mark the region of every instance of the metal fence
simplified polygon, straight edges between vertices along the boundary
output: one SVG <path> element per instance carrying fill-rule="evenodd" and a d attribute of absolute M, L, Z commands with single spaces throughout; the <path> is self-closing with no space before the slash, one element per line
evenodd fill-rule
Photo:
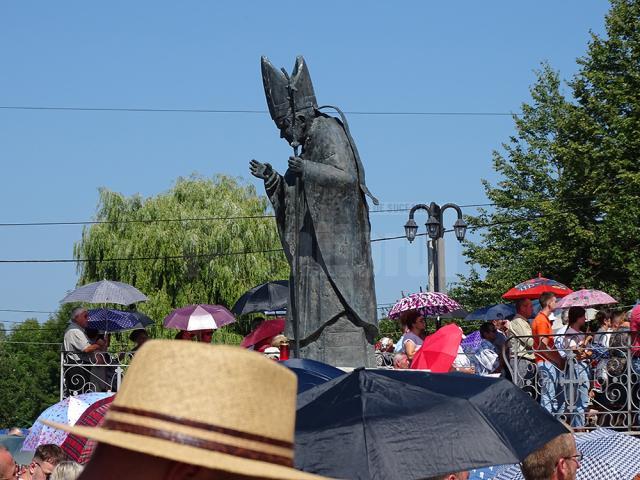
<path fill-rule="evenodd" d="M 582 338 L 576 335 L 558 334 L 548 336 L 548 344 L 554 343 L 551 349 L 540 345 L 534 350 L 535 336 L 510 337 L 506 342 L 496 363 L 496 370 L 502 376 L 512 381 L 556 417 L 579 429 L 593 429 L 601 426 L 629 431 L 640 430 L 640 348 L 632 346 L 632 336 L 630 332 L 618 331 L 599 334 L 583 347 L 579 344 Z M 117 391 L 128 366 L 133 356 L 133 352 L 80 354 L 69 352 L 61 352 L 60 398 L 79 393 L 107 391 Z M 379 358 L 379 367 L 392 367 L 393 354 L 384 354 L 384 358 Z M 465 352 L 472 366 L 480 366 L 479 352 Z"/>
<path fill-rule="evenodd" d="M 72 395 L 91 392 L 117 392 L 121 383 L 124 374 L 133 356 L 134 352 L 124 352 L 116 353 L 98 352 L 86 354 L 62 351 L 60 355 L 60 400 Z"/>
<path fill-rule="evenodd" d="M 583 335 L 557 334 L 550 336 L 547 344 L 554 347 L 547 348 L 538 336 L 512 337 L 508 339 L 502 352 L 503 373 L 556 417 L 579 429 L 591 429 L 602 426 L 630 431 L 636 430 L 639 425 L 640 395 L 640 357 L 634 355 L 638 349 L 633 347 L 631 331 L 597 333 L 593 338 L 582 345 Z M 534 340 L 538 347 L 534 350 Z"/>

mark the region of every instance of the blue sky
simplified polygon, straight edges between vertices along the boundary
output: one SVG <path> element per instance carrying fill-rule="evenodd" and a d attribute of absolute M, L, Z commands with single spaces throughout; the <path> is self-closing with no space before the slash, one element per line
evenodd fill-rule
<path fill-rule="evenodd" d="M 355 112 L 517 112 L 528 96 L 539 62 L 548 61 L 567 80 L 576 70 L 575 59 L 585 53 L 590 31 L 601 34 L 609 3 L 603 0 L 514 2 L 434 1 L 373 2 L 369 1 L 271 2 L 228 2 L 113 1 L 109 2 L 0 2 L 0 106 L 266 110 L 258 59 L 266 54 L 275 65 L 291 69 L 297 53 L 306 56 L 319 102 Z M 178 176 L 226 174 L 243 177 L 262 191 L 262 185 L 247 173 L 250 158 L 268 161 L 283 173 L 290 150 L 266 114 L 165 113 L 0 110 L 0 160 L 3 182 L 0 191 L 0 223 L 91 220 L 96 211 L 98 187 L 151 197 L 170 188 Z M 470 204 L 487 202 L 479 179 L 496 180 L 490 156 L 514 131 L 510 116 L 444 115 L 351 115 L 347 116 L 366 169 L 368 186 L 386 208 L 432 202 Z M 0 264 L 0 309 L 53 311 L 67 291 L 74 287 L 78 278 L 74 264 Z M 374 243 L 373 251 L 378 303 L 385 304 L 426 284 L 426 251 L 422 238 L 410 245 L 405 239 Z M 79 226 L 0 227 L 0 260 L 72 258 L 73 245 L 82 232 Z M 402 235 L 407 213 L 372 213 L 372 238 Z M 447 279 L 468 271 L 454 236 L 448 235 L 446 247 Z M 48 315 L 0 312 L 0 321 L 16 322 L 32 315 L 44 320 Z M 427 218 L 416 217 L 422 232 Z"/>

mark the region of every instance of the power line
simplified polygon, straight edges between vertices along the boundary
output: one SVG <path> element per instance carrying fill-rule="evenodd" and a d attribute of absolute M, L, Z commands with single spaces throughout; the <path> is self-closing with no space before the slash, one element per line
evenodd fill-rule
<path fill-rule="evenodd" d="M 273 219 L 276 215 L 251 215 L 231 216 L 209 217 L 175 218 L 135 219 L 109 220 L 91 220 L 69 221 L 51 221 L 29 222 L 6 222 L 0 223 L 0 227 L 50 226 L 67 226 L 90 225 L 109 224 L 113 225 L 118 224 L 138 224 L 184 222 L 232 221 L 234 220 L 257 219 Z M 375 210 L 370 210 L 370 213 L 378 213 L 401 212 L 409 211 L 411 207 L 395 208 Z M 482 204 L 460 205 L 461 208 L 494 205 L 493 204 Z"/>
<path fill-rule="evenodd" d="M 27 222 L 5 223 L 0 223 L 0 227 L 33 226 L 47 226 L 70 225 L 83 225 L 106 224 L 124 224 L 147 223 L 183 222 L 210 221 L 242 220 L 243 219 L 266 219 L 275 218 L 275 215 L 247 215 L 245 216 L 213 217 L 206 217 L 162 219 L 163 218 L 153 219 L 133 219 L 111 220 L 81 221 L 60 221 L 38 222 Z"/>
<path fill-rule="evenodd" d="M 168 256 L 152 256 L 130 257 L 120 257 L 105 259 L 20 259 L 14 260 L 0 259 L 0 264 L 31 263 L 103 263 L 108 262 L 131 261 L 156 260 L 186 259 L 195 258 L 213 258 L 217 257 L 241 255 L 262 254 L 278 252 L 283 252 L 282 248 L 251 251 L 229 252 L 219 252 L 203 254 L 176 255 Z"/>
<path fill-rule="evenodd" d="M 47 311 L 29 310 L 9 309 L 0 309 L 0 312 L 21 313 L 37 313 L 52 314 L 57 312 Z"/>
<path fill-rule="evenodd" d="M 187 113 L 210 114 L 267 114 L 268 110 L 248 109 L 213 109 L 195 108 L 191 109 L 183 108 L 148 108 L 126 107 L 77 107 L 43 106 L 1 105 L 0 109 L 5 110 L 46 111 L 98 112 L 118 112 L 141 113 Z M 520 113 L 506 112 L 449 112 L 427 111 L 346 111 L 344 112 L 351 115 L 374 116 L 509 116 L 509 117 L 522 115 Z"/>

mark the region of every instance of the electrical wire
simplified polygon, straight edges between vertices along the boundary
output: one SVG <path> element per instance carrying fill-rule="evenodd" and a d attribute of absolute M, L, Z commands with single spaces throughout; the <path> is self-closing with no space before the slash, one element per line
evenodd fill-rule
<path fill-rule="evenodd" d="M 267 110 L 233 108 L 231 109 L 221 109 L 217 108 L 213 109 L 195 108 L 191 109 L 183 108 L 148 108 L 126 107 L 82 107 L 38 106 L 12 105 L 0 105 L 0 110 L 48 111 L 96 112 L 119 112 L 142 113 L 182 113 L 215 114 L 269 114 Z M 344 113 L 352 115 L 371 116 L 484 116 L 507 116 L 512 117 L 521 115 L 520 113 L 508 112 L 459 112 L 415 111 L 345 111 Z"/>

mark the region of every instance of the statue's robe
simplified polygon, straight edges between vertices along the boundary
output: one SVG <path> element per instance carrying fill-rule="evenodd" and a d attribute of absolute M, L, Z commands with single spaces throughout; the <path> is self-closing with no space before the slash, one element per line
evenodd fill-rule
<path fill-rule="evenodd" d="M 286 335 L 300 340 L 301 357 L 310 358 L 340 366 L 372 366 L 373 353 L 371 345 L 377 332 L 376 300 L 370 242 L 370 226 L 367 203 L 360 185 L 358 167 L 353 151 L 341 122 L 333 117 L 321 115 L 314 119 L 303 145 L 301 157 L 305 162 L 299 188 L 296 188 L 296 175 L 288 169 L 284 176 L 275 174 L 265 181 L 265 187 L 274 209 L 280 236 L 286 256 L 291 266 L 289 311 L 294 314 L 297 308 L 299 321 L 298 332 L 288 321 Z M 296 209 L 300 205 L 301 232 L 296 231 Z M 299 265 L 295 266 L 298 240 L 300 240 Z"/>

